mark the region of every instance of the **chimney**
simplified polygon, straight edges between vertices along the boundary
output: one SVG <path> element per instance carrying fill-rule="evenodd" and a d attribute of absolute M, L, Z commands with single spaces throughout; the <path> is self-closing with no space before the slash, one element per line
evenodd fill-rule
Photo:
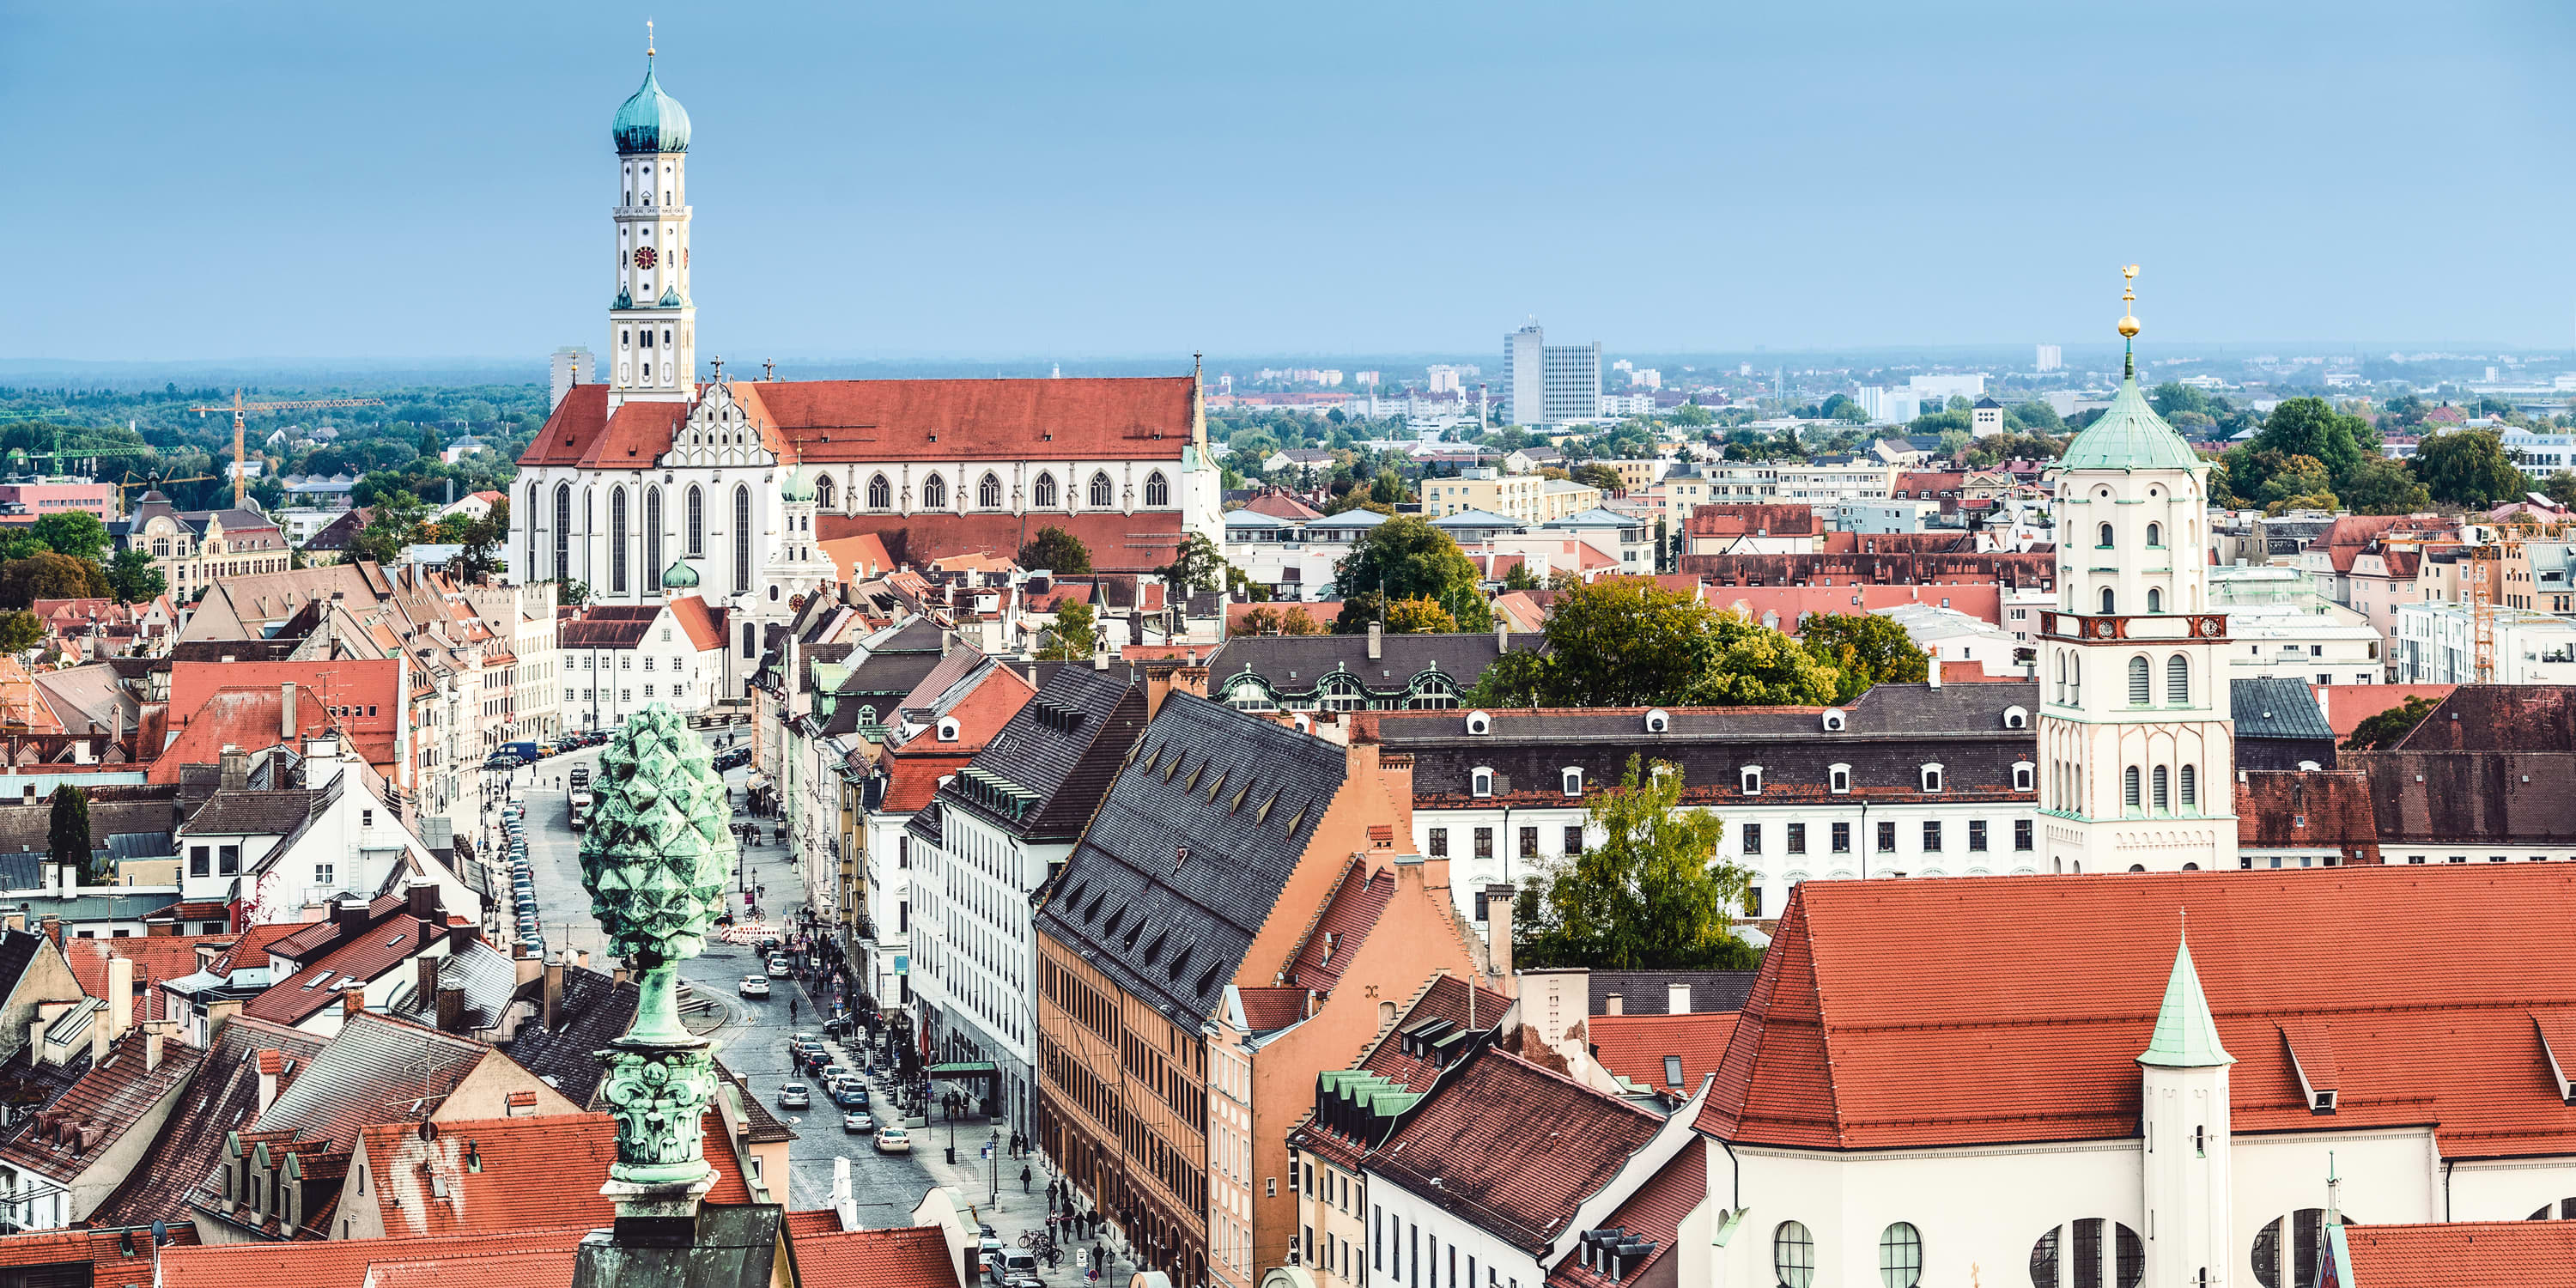
<path fill-rule="evenodd" d="M 1094 671 L 1103 672 L 1108 671 L 1109 657 L 1106 637 L 1104 633 L 1096 644 L 1091 660 Z"/>
<path fill-rule="evenodd" d="M 1495 635 L 1498 652 L 1508 651 L 1511 629 L 1508 620 L 1498 616 L 1495 623 Z"/>
<path fill-rule="evenodd" d="M 94 1068 L 107 1060 L 115 1035 L 112 1031 L 113 1023 L 112 1012 L 102 1007 L 97 1013 L 93 1014 L 90 1026 L 91 1046 L 91 1061 Z"/>
<path fill-rule="evenodd" d="M 415 988 L 418 1008 L 427 1013 L 434 1005 L 439 988 L 439 968 L 442 958 L 424 955 L 414 959 L 415 969 Z"/>
<path fill-rule="evenodd" d="M 1930 661 L 1928 669 L 1928 688 L 1934 692 L 1940 690 L 1942 682 L 1942 664 L 1936 654 Z"/>
<path fill-rule="evenodd" d="M 562 1008 L 566 977 L 566 965 L 559 957 L 547 962 L 544 968 L 542 1019 L 544 1030 L 550 1033 L 556 1031 Z"/>
<path fill-rule="evenodd" d="M 41 916 L 40 923 L 41 932 L 45 938 L 59 946 L 62 941 L 61 921 L 57 914 L 48 913 Z"/>
<path fill-rule="evenodd" d="M 1368 660 L 1375 661 L 1382 659 L 1383 639 L 1383 627 L 1381 622 L 1371 621 L 1368 625 L 1367 649 L 1366 656 Z"/>
<path fill-rule="evenodd" d="M 120 1038 L 132 1027 L 134 1001 L 132 960 L 121 956 L 111 956 L 107 962 L 107 996 L 110 1041 Z"/>
<path fill-rule="evenodd" d="M 1488 971 L 1507 994 L 1517 995 L 1517 988 L 1513 983 L 1516 888 L 1506 884 L 1490 884 L 1485 887 Z"/>
<path fill-rule="evenodd" d="M 1667 1015 L 1685 1015 L 1691 1013 L 1692 1009 L 1690 986 L 1685 982 L 1667 984 Z"/>
<path fill-rule="evenodd" d="M 434 881 L 418 880 L 411 883 L 406 889 L 406 911 L 414 918 L 435 924 L 443 921 L 438 886 Z"/>
<path fill-rule="evenodd" d="M 436 1013 L 437 1027 L 443 1032 L 461 1035 L 464 1031 L 465 995 L 462 985 L 441 986 L 436 993 Z"/>
<path fill-rule="evenodd" d="M 208 1008 L 206 1039 L 209 1047 L 225 1025 L 235 1016 L 239 1014 L 246 1004 L 245 999 L 221 999 L 209 1003 Z"/>
<path fill-rule="evenodd" d="M 258 1080 L 256 1121 L 259 1116 L 264 1116 L 274 1103 L 280 1089 L 280 1079 L 284 1064 L 283 1052 L 272 1049 L 257 1051 L 255 1058 Z"/>
<path fill-rule="evenodd" d="M 298 733 L 296 684 L 292 681 L 282 681 L 280 685 L 280 737 L 282 742 L 290 746 L 294 745 Z"/>
<path fill-rule="evenodd" d="M 341 989 L 343 1023 L 364 1013 L 365 1009 L 365 991 L 361 986 Z"/>
<path fill-rule="evenodd" d="M 247 789 L 248 762 L 247 753 L 237 747 L 227 746 L 220 753 L 219 785 L 221 790 L 234 791 Z"/>
<path fill-rule="evenodd" d="M 343 938 L 363 928 L 369 920 L 369 902 L 361 898 L 352 897 L 335 903 L 332 908 L 331 919 Z"/>
<path fill-rule="evenodd" d="M 147 1073 L 155 1071 L 162 1060 L 166 1043 L 167 1033 L 173 1022 L 164 1019 L 146 1022 L 144 1049 L 145 1069 Z"/>

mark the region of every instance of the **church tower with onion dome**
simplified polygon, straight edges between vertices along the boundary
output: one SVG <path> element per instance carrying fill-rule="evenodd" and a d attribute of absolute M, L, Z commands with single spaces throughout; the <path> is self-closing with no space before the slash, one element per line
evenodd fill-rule
<path fill-rule="evenodd" d="M 611 308 L 608 356 L 602 364 L 609 374 L 609 408 L 628 401 L 689 402 L 694 398 L 694 309 L 690 294 L 689 213 L 685 169 L 691 128 L 686 111 L 658 85 L 648 21 L 647 72 L 642 84 L 617 110 L 612 129 L 619 167 L 619 201 L 613 212 L 616 240 L 616 283 Z"/>
<path fill-rule="evenodd" d="M 2130 348 L 2119 393 L 2100 418 L 2080 433 L 2054 468 L 2058 601 L 2042 618 L 2039 659 L 2043 704 L 2038 736 L 2042 845 L 2054 873 L 2233 869 L 2237 862 L 2226 614 L 2208 610 L 2205 530 L 2209 466 L 2152 408 L 2135 378 L 2133 265 L 2118 330 Z"/>

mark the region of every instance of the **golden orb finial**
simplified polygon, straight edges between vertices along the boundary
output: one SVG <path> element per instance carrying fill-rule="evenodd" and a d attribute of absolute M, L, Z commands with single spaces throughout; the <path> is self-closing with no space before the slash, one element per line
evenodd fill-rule
<path fill-rule="evenodd" d="M 2124 285 L 2124 314 L 2117 326 L 2118 332 L 2125 338 L 2134 338 L 2142 328 L 2134 315 L 2134 280 L 2140 270 L 2136 264 L 2123 267 Z"/>

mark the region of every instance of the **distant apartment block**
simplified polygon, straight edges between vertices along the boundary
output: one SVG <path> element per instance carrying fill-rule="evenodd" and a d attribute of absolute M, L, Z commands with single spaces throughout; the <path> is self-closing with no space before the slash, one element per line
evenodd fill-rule
<path fill-rule="evenodd" d="M 1986 376 L 1980 373 L 1945 375 L 1914 375 L 1909 380 L 1909 388 L 1920 397 L 1927 401 L 1939 400 L 1944 401 L 1953 396 L 1973 399 L 1984 396 Z"/>
<path fill-rule="evenodd" d="M 2036 346 L 2035 371 L 2042 373 L 2055 372 L 2063 369 L 2062 347 L 2054 344 L 2041 344 Z"/>
<path fill-rule="evenodd" d="M 1503 382 L 1507 413 L 1512 423 L 1527 425 L 1569 424 L 1593 421 L 1601 416 L 1601 362 L 1599 341 L 1573 346 L 1547 346 L 1542 328 L 1535 322 L 1505 337 Z"/>

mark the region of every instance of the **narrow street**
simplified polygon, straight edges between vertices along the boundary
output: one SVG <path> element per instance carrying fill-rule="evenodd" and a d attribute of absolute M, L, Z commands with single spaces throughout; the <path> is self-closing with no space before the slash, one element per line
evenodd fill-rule
<path fill-rule="evenodd" d="M 794 1032 L 821 1030 L 817 1007 L 795 979 L 774 979 L 768 1000 L 742 998 L 737 988 L 744 977 L 763 974 L 765 965 L 753 947 L 711 940 L 704 954 L 682 965 L 682 978 L 710 1009 L 687 1016 L 691 1027 L 716 1041 L 718 1058 L 742 1076 L 767 1109 L 796 1132 L 787 1200 L 792 1211 L 824 1207 L 830 1200 L 836 1158 L 849 1158 L 859 1220 L 870 1227 L 901 1223 L 933 1184 L 946 1184 L 1015 1251 L 1023 1232 L 1044 1228 L 1049 1173 L 1034 1154 L 1014 1158 L 988 1119 L 969 1117 L 951 1123 L 935 1109 L 928 1124 L 912 1128 L 913 1154 L 879 1154 L 868 1137 L 843 1132 L 841 1114 L 816 1088 L 814 1109 L 789 1111 L 777 1103 L 782 1084 L 804 1080 L 791 1073 L 787 1042 Z M 569 829 L 567 782 L 574 767 L 597 769 L 599 747 L 542 760 L 513 774 L 511 789 L 526 804 L 531 868 L 549 949 L 589 952 L 594 970 L 613 969 L 580 879 L 579 834 Z M 747 850 L 735 886 L 770 890 L 758 907 L 772 926 L 794 925 L 801 907 L 801 884 L 790 871 L 787 850 L 767 832 Z M 1083 1282 L 1070 1255 L 1059 1269 L 1041 1272 L 1050 1285 Z M 871 1083 L 872 1111 L 890 1106 L 892 1083 L 881 1076 Z M 738 768 L 724 775 L 738 807 L 748 770 Z M 830 1043 L 841 1065 L 864 1067 L 855 1049 Z M 943 1151 L 954 1140 L 958 1162 L 949 1165 Z M 1024 1165 L 1031 1173 L 1025 1194 L 1019 1174 Z M 708 733 L 711 746 L 725 735 L 733 730 Z"/>

